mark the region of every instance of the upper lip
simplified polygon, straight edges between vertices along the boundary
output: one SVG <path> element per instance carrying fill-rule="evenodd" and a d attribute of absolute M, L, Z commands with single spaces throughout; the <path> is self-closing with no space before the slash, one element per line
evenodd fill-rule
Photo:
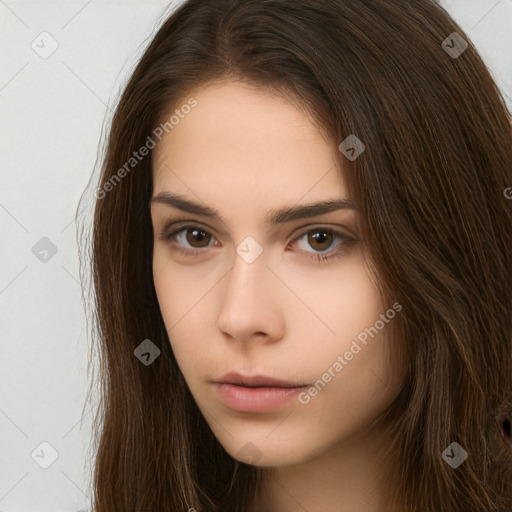
<path fill-rule="evenodd" d="M 245 375 L 235 372 L 229 372 L 215 381 L 216 383 L 237 385 L 247 387 L 287 387 L 291 388 L 298 387 L 305 387 L 304 383 L 296 381 L 288 381 L 263 375 Z"/>

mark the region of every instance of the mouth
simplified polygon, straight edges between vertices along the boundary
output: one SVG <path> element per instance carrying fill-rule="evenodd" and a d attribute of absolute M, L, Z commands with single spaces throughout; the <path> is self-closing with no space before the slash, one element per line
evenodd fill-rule
<path fill-rule="evenodd" d="M 231 409 L 241 412 L 263 412 L 279 408 L 283 406 L 309 386 L 301 382 L 286 381 L 262 375 L 245 376 L 232 372 L 214 382 L 217 393 L 222 402 Z"/>
<path fill-rule="evenodd" d="M 235 372 L 230 372 L 214 382 L 221 384 L 227 384 L 250 388 L 299 388 L 309 386 L 306 383 L 298 381 L 289 381 L 275 378 L 263 375 L 245 375 Z"/>

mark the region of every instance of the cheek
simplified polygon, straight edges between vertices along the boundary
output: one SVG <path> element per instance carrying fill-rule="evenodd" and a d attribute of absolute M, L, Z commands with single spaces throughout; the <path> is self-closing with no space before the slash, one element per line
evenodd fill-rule
<path fill-rule="evenodd" d="M 303 410 L 309 420 L 321 428 L 330 431 L 335 424 L 348 435 L 353 435 L 370 423 L 385 410 L 397 393 L 401 382 L 400 372 L 390 359 L 387 344 L 386 327 L 364 345 L 356 340 L 357 346 L 349 339 L 340 340 L 338 347 L 331 347 L 330 353 L 318 357 L 318 350 L 308 355 L 310 364 L 316 368 L 316 380 L 303 397 Z"/>
<path fill-rule="evenodd" d="M 216 276 L 214 272 L 210 272 L 197 266 L 184 267 L 180 268 L 171 262 L 164 249 L 154 253 L 153 264 L 153 276 L 156 293 L 160 309 L 172 349 L 182 373 L 187 376 L 204 361 L 208 362 L 209 355 L 207 351 L 209 345 L 205 339 L 206 332 L 213 332 L 205 324 L 207 318 L 211 318 L 205 310 L 209 303 L 207 294 L 215 292 L 214 288 L 223 274 Z"/>
<path fill-rule="evenodd" d="M 163 246 L 155 247 L 153 258 L 153 277 L 157 298 L 172 350 L 181 371 L 193 395 L 197 397 L 204 393 L 204 380 L 219 374 L 218 365 L 224 366 L 226 356 L 225 349 L 219 341 L 221 339 L 220 332 L 216 327 L 216 321 L 223 298 L 220 291 L 225 285 L 225 280 L 229 279 L 230 265 L 223 259 L 203 261 L 193 261 L 189 264 L 177 263 Z"/>
<path fill-rule="evenodd" d="M 328 266 L 315 271 L 307 272 L 302 271 L 292 276 L 288 276 L 287 280 L 296 295 L 301 300 L 289 301 L 296 307 L 288 311 L 296 311 L 291 325 L 301 325 L 297 332 L 309 332 L 312 339 L 322 338 L 328 347 L 338 350 L 342 350 L 345 342 L 349 341 L 363 330 L 373 324 L 385 310 L 379 295 L 378 289 L 371 279 L 359 251 L 355 251 L 337 264 Z"/>
<path fill-rule="evenodd" d="M 201 307 L 201 302 L 212 289 L 222 276 L 207 266 L 195 265 L 179 265 L 172 261 L 168 253 L 164 247 L 155 247 L 153 261 L 153 278 L 159 306 L 168 331 L 174 326 L 186 321 L 187 317 L 196 309 Z"/>
<path fill-rule="evenodd" d="M 319 422 L 347 420 L 347 415 L 362 425 L 369 421 L 387 405 L 396 393 L 400 384 L 402 371 L 398 364 L 393 348 L 394 340 L 390 336 L 390 327 L 399 314 L 389 304 L 383 305 L 378 289 L 361 260 L 352 259 L 346 266 L 335 270 L 336 275 L 327 276 L 321 287 L 322 291 L 315 299 L 310 292 L 310 302 L 315 305 L 325 323 L 334 333 L 324 329 L 320 331 L 326 335 L 318 336 L 318 329 L 309 328 L 308 337 L 315 342 L 309 343 L 303 338 L 302 357 L 309 362 L 310 369 L 317 380 L 308 405 L 310 418 Z M 311 283 L 303 282 L 304 290 L 311 289 Z M 304 332 L 308 332 L 307 322 L 302 318 Z M 318 322 L 312 322 L 318 328 Z"/>

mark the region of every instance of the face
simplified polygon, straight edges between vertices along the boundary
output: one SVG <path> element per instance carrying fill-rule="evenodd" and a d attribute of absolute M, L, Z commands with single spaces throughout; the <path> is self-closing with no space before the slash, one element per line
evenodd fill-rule
<path fill-rule="evenodd" d="M 313 122 L 287 100 L 236 82 L 211 84 L 188 95 L 198 101 L 158 143 L 153 154 L 153 194 L 151 211 L 154 233 L 153 274 L 159 305 L 178 365 L 196 402 L 217 439 L 234 458 L 257 465 L 274 466 L 297 464 L 321 456 L 365 429 L 387 407 L 397 392 L 401 373 L 396 366 L 387 333 L 401 305 L 383 304 L 365 261 L 357 214 L 343 179 L 338 142 L 326 140 Z M 305 206 L 331 201 L 334 206 L 320 211 Z"/>

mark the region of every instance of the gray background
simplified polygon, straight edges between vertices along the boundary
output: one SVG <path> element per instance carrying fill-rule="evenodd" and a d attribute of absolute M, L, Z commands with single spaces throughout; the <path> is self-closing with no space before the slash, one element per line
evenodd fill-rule
<path fill-rule="evenodd" d="M 1 66 L 0 85 L 1 161 L 0 220 L 0 511 L 73 511 L 90 509 L 89 486 L 91 463 L 88 456 L 93 399 L 86 403 L 87 386 L 88 329 L 82 304 L 74 217 L 79 199 L 94 171 L 102 134 L 110 119 L 119 91 L 151 36 L 173 7 L 167 1 L 0 1 Z M 443 2 L 476 45 L 502 90 L 512 112 L 512 0 L 453 0 Z M 52 46 L 59 45 L 51 55 Z"/>

